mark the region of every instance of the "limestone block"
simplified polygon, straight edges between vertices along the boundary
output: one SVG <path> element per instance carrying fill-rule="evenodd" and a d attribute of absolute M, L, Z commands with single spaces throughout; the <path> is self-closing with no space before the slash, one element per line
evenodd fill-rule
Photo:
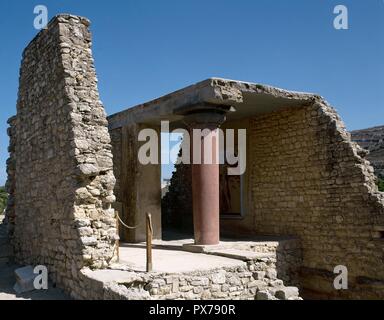
<path fill-rule="evenodd" d="M 33 267 L 31 266 L 24 266 L 26 267 L 19 268 L 14 271 L 16 279 L 16 283 L 13 288 L 18 294 L 27 292 L 35 290 L 34 283 L 34 281 L 37 275 L 33 271 Z"/>
<path fill-rule="evenodd" d="M 297 287 L 286 287 L 276 291 L 276 295 L 275 293 L 276 298 L 283 300 L 287 300 L 293 298 L 297 298 L 299 295 L 299 291 Z"/>
<path fill-rule="evenodd" d="M 269 292 L 265 290 L 266 291 L 258 291 L 256 295 L 256 300 L 272 300 L 273 298 L 273 297 Z"/>
<path fill-rule="evenodd" d="M 225 272 L 221 272 L 213 274 L 211 278 L 212 282 L 212 283 L 217 284 L 224 284 L 226 280 L 226 276 Z"/>

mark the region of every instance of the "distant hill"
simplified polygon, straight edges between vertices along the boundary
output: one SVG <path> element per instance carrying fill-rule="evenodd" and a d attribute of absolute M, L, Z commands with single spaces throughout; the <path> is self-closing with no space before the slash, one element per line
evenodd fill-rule
<path fill-rule="evenodd" d="M 370 152 L 367 158 L 371 163 L 375 169 L 376 174 L 381 178 L 384 179 L 384 126 L 377 126 L 379 127 L 367 128 L 369 129 L 356 130 L 351 132 L 352 140 L 359 144 L 362 148 L 369 150 Z"/>

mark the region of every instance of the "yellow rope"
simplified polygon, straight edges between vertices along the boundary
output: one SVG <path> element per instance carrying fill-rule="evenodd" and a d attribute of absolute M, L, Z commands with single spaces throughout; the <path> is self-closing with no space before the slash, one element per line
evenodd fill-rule
<path fill-rule="evenodd" d="M 116 210 L 116 215 L 120 223 L 125 227 L 129 229 L 135 229 L 142 225 L 142 223 L 141 223 L 134 227 L 132 227 L 124 223 L 120 217 L 117 211 Z"/>

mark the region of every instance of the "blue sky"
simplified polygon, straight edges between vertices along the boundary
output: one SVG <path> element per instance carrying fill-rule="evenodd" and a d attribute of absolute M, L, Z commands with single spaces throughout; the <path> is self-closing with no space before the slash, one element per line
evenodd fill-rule
<path fill-rule="evenodd" d="M 86 16 L 91 20 L 94 39 L 93 49 L 99 81 L 100 94 L 108 115 L 210 77 L 221 77 L 263 83 L 293 90 L 320 93 L 339 111 L 349 130 L 384 124 L 384 0 L 216 0 L 176 0 L 150 1 L 146 0 L 126 1 L 56 0 L 52 1 L 0 0 L 0 91 L 1 103 L 0 126 L 0 184 L 4 183 L 8 141 L 6 119 L 15 114 L 19 69 L 22 50 L 37 32 L 33 27 L 35 5 L 42 4 L 48 7 L 50 17 L 63 12 Z M 349 30 L 335 30 L 333 26 L 333 8 L 340 3 L 348 7 L 349 13 Z"/>

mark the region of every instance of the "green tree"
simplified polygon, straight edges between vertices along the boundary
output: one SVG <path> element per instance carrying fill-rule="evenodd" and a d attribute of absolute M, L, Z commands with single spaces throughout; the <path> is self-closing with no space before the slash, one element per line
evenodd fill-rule
<path fill-rule="evenodd" d="M 7 204 L 8 195 L 5 189 L 5 187 L 0 187 L 0 214 L 2 214 Z"/>
<path fill-rule="evenodd" d="M 384 192 L 384 179 L 379 179 L 378 183 L 379 191 Z"/>

